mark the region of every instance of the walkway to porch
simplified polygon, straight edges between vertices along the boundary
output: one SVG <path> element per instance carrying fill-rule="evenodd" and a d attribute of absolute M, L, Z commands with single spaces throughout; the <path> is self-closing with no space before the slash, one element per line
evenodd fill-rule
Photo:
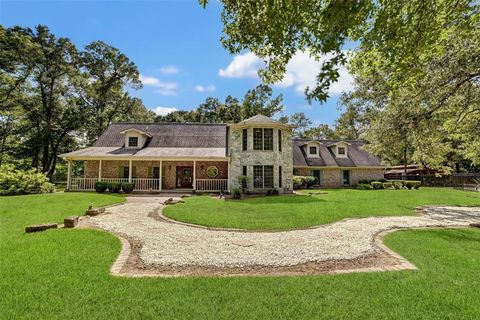
<path fill-rule="evenodd" d="M 164 191 L 180 190 L 187 191 L 214 192 L 229 191 L 228 179 L 230 170 L 228 161 L 199 161 L 195 160 L 191 161 L 151 160 L 146 161 L 136 160 L 83 160 L 83 174 L 75 176 L 73 172 L 73 163 L 70 159 L 68 173 L 67 190 L 72 191 L 95 191 L 95 182 L 107 182 L 130 183 L 134 183 L 134 192 L 149 192 L 154 193 Z"/>

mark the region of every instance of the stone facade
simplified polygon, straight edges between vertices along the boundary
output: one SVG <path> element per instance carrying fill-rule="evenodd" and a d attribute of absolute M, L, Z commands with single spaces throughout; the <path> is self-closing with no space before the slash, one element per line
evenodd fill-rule
<path fill-rule="evenodd" d="M 356 186 L 359 180 L 366 179 L 374 179 L 379 180 L 384 178 L 384 170 L 380 168 L 354 168 L 350 169 L 334 168 L 307 168 L 304 167 L 300 168 L 295 168 L 296 174 L 302 176 L 313 176 L 313 170 L 320 170 L 321 181 L 320 184 L 321 187 L 327 187 L 332 188 L 343 187 L 342 176 L 343 170 L 349 170 L 350 174 L 351 186 Z"/>
<path fill-rule="evenodd" d="M 231 127 L 229 138 L 229 152 L 231 159 L 231 187 L 240 187 L 238 177 L 243 175 L 243 167 L 247 166 L 247 175 L 251 178 L 246 189 L 250 190 L 265 191 L 254 188 L 253 177 L 253 166 L 260 165 L 273 165 L 273 186 L 281 192 L 291 192 L 293 189 L 292 176 L 293 178 L 292 135 L 292 130 L 289 128 L 273 128 L 273 151 L 253 150 L 253 131 L 254 127 L 261 128 L 261 126 L 251 125 L 247 127 L 247 150 L 243 151 L 242 145 L 243 131 L 244 128 Z M 278 147 L 279 129 L 282 133 L 282 146 L 280 152 Z M 279 186 L 279 166 L 282 170 L 282 187 Z"/>

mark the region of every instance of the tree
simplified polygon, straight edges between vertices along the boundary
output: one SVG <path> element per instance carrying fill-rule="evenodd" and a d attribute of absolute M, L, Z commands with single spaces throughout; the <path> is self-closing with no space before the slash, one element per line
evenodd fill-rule
<path fill-rule="evenodd" d="M 84 75 L 85 79 L 83 89 L 83 93 L 80 100 L 90 111 L 90 115 L 85 129 L 90 142 L 96 139 L 106 129 L 108 125 L 114 121 L 138 120 L 143 119 L 153 121 L 154 116 L 153 112 L 148 112 L 139 99 L 133 98 L 124 90 L 127 86 L 138 90 L 142 85 L 139 78 L 139 73 L 137 67 L 122 53 L 117 49 L 101 41 L 95 41 L 85 47 L 84 51 L 80 53 L 80 65 L 85 71 Z"/>
<path fill-rule="evenodd" d="M 453 35 L 468 38 L 478 27 L 478 2 L 466 0 L 451 1 L 447 0 L 411 1 L 406 0 L 390 1 L 381 1 L 367 0 L 363 1 L 317 0 L 279 1 L 243 0 L 245 1 L 221 0 L 223 7 L 221 18 L 224 25 L 224 34 L 221 39 L 223 45 L 230 53 L 235 54 L 245 50 L 251 51 L 266 62 L 266 68 L 260 71 L 261 78 L 267 83 L 273 83 L 282 79 L 289 61 L 297 52 L 306 52 L 316 60 L 326 59 L 318 73 L 316 86 L 306 89 L 306 98 L 324 101 L 328 98 L 328 87 L 339 78 L 338 67 L 347 62 L 347 53 L 343 50 L 347 41 L 359 43 L 359 47 L 353 54 L 350 61 L 354 67 L 367 65 L 374 71 L 390 69 L 388 81 L 393 87 L 410 84 L 426 74 L 424 69 L 415 67 L 419 63 L 424 65 L 444 55 L 447 39 Z M 199 0 L 203 6 L 207 6 L 208 0 Z"/>
<path fill-rule="evenodd" d="M 253 89 L 248 90 L 241 101 L 231 96 L 227 96 L 224 103 L 217 98 L 207 97 L 204 103 L 200 104 L 196 110 L 188 111 L 174 111 L 164 116 L 157 116 L 155 122 L 190 122 L 213 123 L 219 123 L 238 122 L 258 114 L 261 114 L 270 117 L 283 110 L 282 99 L 282 95 L 272 98 L 273 92 L 271 88 L 265 85 L 260 85 Z"/>
<path fill-rule="evenodd" d="M 298 112 L 289 116 L 289 123 L 296 126 L 297 127 L 293 130 L 293 134 L 296 136 L 303 136 L 304 133 L 309 127 L 312 123 L 310 119 L 306 117 L 306 115 L 302 112 Z"/>
<path fill-rule="evenodd" d="M 310 139 L 338 139 L 338 137 L 334 129 L 330 128 L 327 124 L 321 124 L 317 126 L 312 128 L 307 129 L 303 132 L 302 137 Z"/>

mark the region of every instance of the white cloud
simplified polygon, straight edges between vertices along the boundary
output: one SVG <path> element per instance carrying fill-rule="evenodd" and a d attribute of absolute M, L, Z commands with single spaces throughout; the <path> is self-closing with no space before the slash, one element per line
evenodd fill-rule
<path fill-rule="evenodd" d="M 252 78 L 257 77 L 257 71 L 261 68 L 263 63 L 257 56 L 250 52 L 235 56 L 230 64 L 224 69 L 219 69 L 219 76 L 223 77 L 232 78 Z"/>
<path fill-rule="evenodd" d="M 200 85 L 196 85 L 194 88 L 195 91 L 200 92 L 214 92 L 216 88 L 213 84 L 205 86 Z"/>
<path fill-rule="evenodd" d="M 172 65 L 170 65 L 160 68 L 160 72 L 164 74 L 176 74 L 180 71 L 179 70 L 176 66 Z"/>
<path fill-rule="evenodd" d="M 320 70 L 323 62 L 327 60 L 329 56 L 324 57 L 318 61 L 309 56 L 308 52 L 297 52 L 288 63 L 286 67 L 286 72 L 283 79 L 275 84 L 277 87 L 294 87 L 297 92 L 303 94 L 306 87 L 313 87 L 316 83 L 316 77 Z M 239 78 L 245 78 L 258 77 L 257 71 L 265 65 L 260 58 L 250 52 L 244 54 L 235 56 L 230 64 L 224 69 L 219 69 L 219 75 L 224 77 Z M 353 79 L 346 68 L 343 66 L 339 68 L 339 80 L 330 86 L 329 91 L 329 95 L 337 95 L 344 91 L 351 90 Z"/>
<path fill-rule="evenodd" d="M 177 111 L 177 108 L 167 107 L 160 107 L 160 106 L 153 109 L 151 110 L 153 111 L 158 115 L 166 115 L 174 111 Z"/>
<path fill-rule="evenodd" d="M 148 76 L 140 75 L 140 79 L 142 83 L 146 86 L 150 86 L 158 89 L 154 91 L 162 95 L 169 96 L 176 96 L 177 94 L 176 90 L 177 88 L 177 83 L 173 82 L 164 82 L 157 78 Z"/>

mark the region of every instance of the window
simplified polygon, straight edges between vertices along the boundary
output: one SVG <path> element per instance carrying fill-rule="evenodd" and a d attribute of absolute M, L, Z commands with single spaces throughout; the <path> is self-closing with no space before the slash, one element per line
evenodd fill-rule
<path fill-rule="evenodd" d="M 253 177 L 254 183 L 254 188 L 273 188 L 273 166 L 254 166 L 253 169 L 254 173 Z"/>
<path fill-rule="evenodd" d="M 278 132 L 278 151 L 281 152 L 282 150 L 282 130 L 279 129 Z"/>
<path fill-rule="evenodd" d="M 349 186 L 350 184 L 350 171 L 348 170 L 343 170 L 342 175 L 342 182 L 344 186 Z"/>
<path fill-rule="evenodd" d="M 316 155 L 317 153 L 317 147 L 313 146 L 312 145 L 309 149 L 309 154 L 312 155 Z"/>
<path fill-rule="evenodd" d="M 138 147 L 138 137 L 129 137 L 128 140 L 128 147 Z"/>
<path fill-rule="evenodd" d="M 278 187 L 281 188 L 282 188 L 282 166 L 279 166 L 278 181 Z"/>
<path fill-rule="evenodd" d="M 344 147 L 338 147 L 338 155 L 345 155 L 346 153 L 346 148 Z"/>
<path fill-rule="evenodd" d="M 269 150 L 273 151 L 273 129 L 263 129 L 264 133 L 263 135 L 264 137 L 264 150 Z"/>
<path fill-rule="evenodd" d="M 273 129 L 271 129 L 253 128 L 254 138 L 254 150 L 272 150 L 273 152 Z"/>
<path fill-rule="evenodd" d="M 124 179 L 128 179 L 129 177 L 129 167 L 123 167 L 123 177 Z"/>
<path fill-rule="evenodd" d="M 253 132 L 254 136 L 254 150 L 263 150 L 263 131 L 262 129 L 254 128 Z"/>
<path fill-rule="evenodd" d="M 121 166 L 123 167 L 119 167 L 119 178 L 128 179 L 129 177 L 129 167 L 127 166 Z M 136 167 L 132 167 L 132 178 L 136 178 Z"/>
<path fill-rule="evenodd" d="M 243 173 L 242 171 L 243 176 L 247 176 L 247 166 L 243 166 Z"/>
<path fill-rule="evenodd" d="M 247 150 L 248 144 L 248 133 L 247 129 L 243 129 L 242 134 L 242 150 L 245 151 Z"/>

